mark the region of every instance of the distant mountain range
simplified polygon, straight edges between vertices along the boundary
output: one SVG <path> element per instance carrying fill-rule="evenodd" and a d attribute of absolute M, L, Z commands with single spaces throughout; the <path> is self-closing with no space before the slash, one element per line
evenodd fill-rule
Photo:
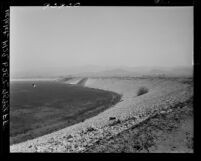
<path fill-rule="evenodd" d="M 88 77 L 125 77 L 146 76 L 174 76 L 172 77 L 179 76 L 193 76 L 193 66 L 191 67 L 128 67 L 124 66 L 114 67 L 105 66 L 88 65 L 90 66 L 85 65 L 87 66 L 74 67 L 70 67 L 66 69 L 54 70 L 49 70 L 48 72 L 40 71 L 37 73 L 28 72 L 20 73 L 16 73 L 10 78 L 52 78 L 67 77 L 71 76 Z"/>
<path fill-rule="evenodd" d="M 193 76 L 193 67 L 117 67 L 119 68 L 107 69 L 109 70 L 104 70 L 97 72 L 81 72 L 76 74 L 72 74 L 71 76 L 92 77 L 111 77 L 109 76 L 116 77 L 126 77 L 145 76 L 170 76 L 174 77 L 181 76 Z"/>

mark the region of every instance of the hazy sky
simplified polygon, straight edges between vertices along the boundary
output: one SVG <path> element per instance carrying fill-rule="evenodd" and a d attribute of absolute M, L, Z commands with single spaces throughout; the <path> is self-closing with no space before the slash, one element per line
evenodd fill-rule
<path fill-rule="evenodd" d="M 11 7 L 10 22 L 10 66 L 11 74 L 16 73 L 36 73 L 40 71 L 49 72 L 61 71 L 66 69 L 71 66 L 93 65 L 110 66 L 187 66 L 192 65 L 193 47 L 193 7 L 66 7 L 60 8 L 28 7 Z"/>

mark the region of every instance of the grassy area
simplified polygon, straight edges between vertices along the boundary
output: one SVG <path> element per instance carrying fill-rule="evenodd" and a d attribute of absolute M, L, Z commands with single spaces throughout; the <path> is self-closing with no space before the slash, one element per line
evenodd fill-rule
<path fill-rule="evenodd" d="M 30 139 L 47 134 L 60 129 L 77 123 L 83 121 L 87 118 L 97 115 L 98 113 L 106 109 L 120 100 L 120 95 L 113 92 L 77 86 L 53 82 L 36 82 L 37 86 L 36 89 L 32 87 L 30 82 L 20 82 L 11 84 L 10 95 L 10 144 L 18 143 Z"/>

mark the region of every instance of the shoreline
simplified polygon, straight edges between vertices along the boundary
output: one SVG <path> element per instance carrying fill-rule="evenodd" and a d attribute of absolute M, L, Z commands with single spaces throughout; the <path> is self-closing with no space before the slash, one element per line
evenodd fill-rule
<path fill-rule="evenodd" d="M 70 104 L 69 106 L 67 105 L 61 109 L 57 108 L 60 107 L 58 104 L 54 104 L 54 109 L 48 107 L 50 106 L 45 107 L 45 105 L 40 108 L 40 106 L 35 108 L 31 107 L 36 111 L 31 111 L 31 109 L 27 109 L 27 113 L 24 109 L 20 109 L 15 111 L 14 109 L 10 112 L 15 119 L 15 116 L 22 120 L 23 114 L 27 114 L 27 116 L 24 120 L 26 121 L 26 118 L 30 118 L 30 120 L 35 120 L 35 124 L 33 121 L 29 123 L 30 129 L 26 131 L 26 126 L 24 129 L 24 123 L 21 123 L 21 130 L 16 119 L 15 123 L 12 119 L 14 125 L 17 124 L 17 126 L 13 126 L 11 121 L 11 127 L 17 127 L 12 129 L 11 128 L 10 141 L 10 146 L 21 143 L 28 141 L 26 140 L 31 140 L 60 130 L 84 121 L 85 120 L 95 116 L 113 106 L 120 101 L 121 97 L 118 93 L 110 91 L 106 91 L 98 89 L 91 89 L 87 87 L 82 87 L 82 85 L 75 85 L 75 91 L 81 89 L 82 95 L 75 95 L 79 97 L 73 96 L 74 102 L 78 102 L 79 98 L 85 98 L 85 102 L 81 105 L 76 103 L 72 104 L 69 103 L 68 100 L 62 100 L 66 104 Z M 71 94 L 68 93 L 68 87 L 65 91 L 67 92 L 67 99 L 71 98 Z M 93 94 L 92 98 L 90 97 L 84 97 L 89 93 Z M 64 82 L 58 82 L 59 84 L 63 84 L 64 87 L 67 86 Z M 56 98 L 59 96 L 53 95 L 52 101 L 56 96 Z M 74 89 L 74 87 L 70 87 L 69 91 Z M 47 86 L 48 90 L 49 92 L 49 86 Z M 35 119 L 34 116 L 38 116 Z M 53 121 L 57 119 L 59 121 Z M 84 89 L 85 93 L 82 92 Z M 74 108 L 74 111 L 71 110 Z M 100 94 L 103 93 L 104 95 Z M 23 106 L 23 101 L 22 104 Z"/>

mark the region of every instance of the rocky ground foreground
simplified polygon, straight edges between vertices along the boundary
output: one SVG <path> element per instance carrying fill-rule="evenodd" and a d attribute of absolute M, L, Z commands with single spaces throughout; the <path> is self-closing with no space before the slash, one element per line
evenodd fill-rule
<path fill-rule="evenodd" d="M 157 113 L 149 118 L 145 121 L 137 125 L 135 125 L 111 138 L 99 140 L 92 146 L 83 152 L 92 153 L 119 153 L 117 152 L 124 153 L 162 153 L 193 153 L 193 114 L 192 99 L 189 100 L 181 104 L 176 105 L 168 110 Z"/>
<path fill-rule="evenodd" d="M 192 79 L 182 78 L 178 79 L 158 78 L 150 78 L 120 79 L 116 78 L 106 79 L 97 79 L 93 78 L 86 81 L 85 86 L 95 88 L 113 91 L 123 95 L 121 102 L 94 117 L 88 119 L 80 123 L 55 132 L 32 140 L 10 146 L 10 152 L 83 152 L 87 153 L 96 152 L 135 152 L 139 153 L 156 152 L 168 153 L 170 152 L 193 153 L 193 88 Z M 137 93 L 138 89 L 143 86 L 149 89 L 148 93 L 138 96 Z"/>

